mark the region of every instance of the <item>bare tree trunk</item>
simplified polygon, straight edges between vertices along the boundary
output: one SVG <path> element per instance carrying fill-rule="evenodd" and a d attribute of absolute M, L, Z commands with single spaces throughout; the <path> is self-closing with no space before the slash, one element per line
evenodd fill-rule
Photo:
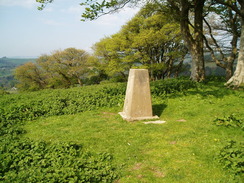
<path fill-rule="evenodd" d="M 242 22 L 241 32 L 240 43 L 240 48 L 238 57 L 237 66 L 233 76 L 230 78 L 226 84 L 226 85 L 235 87 L 239 87 L 240 85 L 244 84 L 244 19 L 243 17 L 241 18 Z M 241 13 L 244 14 L 244 3 L 242 3 L 241 6 Z"/>
<path fill-rule="evenodd" d="M 227 62 L 225 69 L 226 73 L 226 76 L 225 77 L 227 82 L 233 75 L 233 64 L 234 60 L 229 60 L 231 61 Z"/>
<path fill-rule="evenodd" d="M 77 77 L 77 80 L 80 86 L 84 85 L 83 84 L 80 78 Z"/>
<path fill-rule="evenodd" d="M 181 0 L 181 7 L 182 5 L 181 14 L 181 28 L 184 39 L 191 55 L 192 60 L 191 79 L 195 81 L 203 81 L 205 78 L 204 58 L 203 51 L 203 37 L 202 33 L 203 29 L 203 12 L 204 2 L 205 0 L 197 0 L 194 6 L 194 38 L 192 35 L 189 28 L 190 21 L 189 20 L 189 10 L 191 5 L 190 5 L 189 1 L 185 0 Z"/>

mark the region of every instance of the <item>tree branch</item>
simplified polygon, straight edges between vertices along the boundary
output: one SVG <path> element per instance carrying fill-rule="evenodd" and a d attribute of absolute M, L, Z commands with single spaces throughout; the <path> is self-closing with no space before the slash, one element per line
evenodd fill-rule
<path fill-rule="evenodd" d="M 211 56 L 217 65 L 223 68 L 227 67 L 226 66 L 226 65 L 220 62 L 219 59 L 217 59 L 214 53 L 214 51 L 209 44 L 207 39 L 205 35 L 203 33 L 203 36 L 206 46 L 209 50 L 211 54 Z M 221 55 L 221 57 L 224 61 L 224 55 L 221 49 L 216 40 L 213 36 L 211 27 L 208 22 L 207 22 L 205 18 L 203 18 L 203 19 L 207 26 L 208 27 L 210 36 L 214 43 L 217 48 L 217 49 Z"/>
<path fill-rule="evenodd" d="M 229 2 L 230 1 L 218 0 L 214 0 L 218 3 L 224 5 L 228 7 L 229 7 L 234 11 L 240 16 L 243 18 L 244 18 L 244 14 L 242 13 L 240 9 L 239 10 L 237 6 L 236 5 L 235 3 L 235 5 Z"/>

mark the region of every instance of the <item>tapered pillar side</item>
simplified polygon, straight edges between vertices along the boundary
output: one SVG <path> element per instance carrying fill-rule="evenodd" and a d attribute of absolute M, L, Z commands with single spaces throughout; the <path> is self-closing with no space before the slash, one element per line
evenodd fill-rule
<path fill-rule="evenodd" d="M 152 109 L 151 96 L 149 78 L 148 70 L 146 69 L 130 69 L 128 81 L 127 85 L 126 94 L 123 111 L 120 114 L 125 120 L 130 121 L 148 119 L 156 119 L 159 117 L 153 115 Z"/>

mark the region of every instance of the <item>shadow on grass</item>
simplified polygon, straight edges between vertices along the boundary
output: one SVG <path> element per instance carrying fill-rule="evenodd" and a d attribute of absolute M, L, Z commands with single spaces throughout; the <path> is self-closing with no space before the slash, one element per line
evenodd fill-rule
<path fill-rule="evenodd" d="M 189 91 L 188 94 L 195 95 L 197 94 L 202 96 L 204 98 L 211 96 L 218 98 L 223 98 L 225 96 L 231 95 L 235 93 L 236 92 L 232 89 L 225 86 L 224 87 L 224 83 L 219 83 L 215 82 L 213 83 L 209 83 L 205 85 L 203 85 L 198 88 L 194 91 Z"/>
<path fill-rule="evenodd" d="M 166 104 L 157 104 L 152 106 L 153 112 L 153 114 L 158 116 L 159 118 L 167 106 Z"/>
<path fill-rule="evenodd" d="M 231 95 L 236 93 L 237 92 L 233 89 L 225 87 L 223 82 L 211 82 L 213 83 L 208 83 L 206 84 L 202 83 L 197 86 L 196 88 L 186 91 L 179 93 L 172 94 L 172 95 L 168 97 L 173 98 L 181 97 L 185 95 L 199 95 L 203 98 L 207 98 L 210 96 L 217 98 L 222 98 L 225 96 Z M 237 89 L 241 91 L 243 89 Z"/>

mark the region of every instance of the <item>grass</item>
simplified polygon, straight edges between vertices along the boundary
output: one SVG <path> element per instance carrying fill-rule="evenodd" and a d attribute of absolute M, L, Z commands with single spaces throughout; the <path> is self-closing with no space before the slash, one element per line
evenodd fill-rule
<path fill-rule="evenodd" d="M 241 118 L 243 118 L 244 95 L 243 91 L 228 90 L 223 87 L 214 85 L 210 83 L 197 89 L 193 89 L 185 93 L 172 94 L 167 97 L 153 97 L 153 109 L 155 114 L 159 115 L 161 119 L 167 122 L 163 124 L 145 124 L 141 121 L 133 122 L 124 122 L 118 114 L 123 109 L 120 107 L 106 108 L 102 108 L 73 115 L 54 116 L 45 118 L 41 118 L 27 123 L 24 127 L 27 132 L 24 136 L 35 140 L 44 140 L 49 142 L 70 141 L 83 145 L 84 149 L 94 152 L 110 152 L 114 157 L 114 161 L 120 169 L 121 177 L 118 182 L 122 183 L 153 182 L 158 183 L 185 182 L 204 182 L 208 183 L 227 182 L 233 182 L 231 175 L 228 171 L 222 169 L 216 158 L 218 152 L 228 139 L 239 140 L 243 139 L 243 131 L 239 129 L 214 126 L 213 122 L 216 117 L 222 117 L 234 113 Z"/>

